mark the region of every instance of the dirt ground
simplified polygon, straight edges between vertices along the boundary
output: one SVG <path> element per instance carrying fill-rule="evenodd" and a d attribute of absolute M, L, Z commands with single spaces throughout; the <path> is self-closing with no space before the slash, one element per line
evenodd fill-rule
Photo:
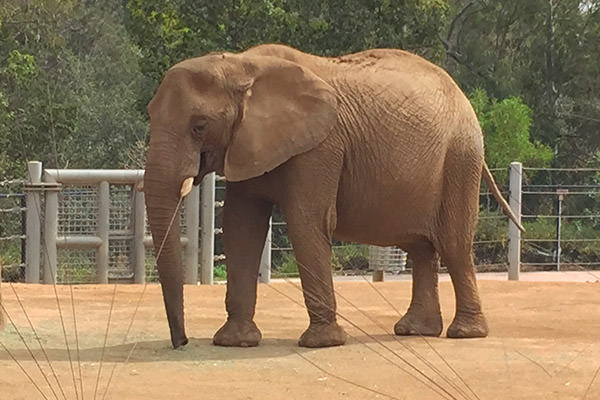
<path fill-rule="evenodd" d="M 147 285 L 129 337 L 123 341 L 143 285 L 117 285 L 114 305 L 101 372 L 98 376 L 105 333 L 114 286 L 74 286 L 73 291 L 78 332 L 80 368 L 77 359 L 69 286 L 57 287 L 68 338 L 76 383 L 79 388 L 79 367 L 83 377 L 83 396 L 76 394 L 53 286 L 18 284 L 14 286 L 47 352 L 65 395 L 61 393 L 10 286 L 4 283 L 2 288 L 4 305 L 39 361 L 57 395 L 53 394 L 8 320 L 0 339 L 49 399 L 265 399 L 483 399 L 600 399 L 600 377 L 594 378 L 600 367 L 600 283 L 479 281 L 481 292 L 490 327 L 490 337 L 482 339 L 454 340 L 443 338 L 396 338 L 388 334 L 399 316 L 367 282 L 337 282 L 339 313 L 353 323 L 341 321 L 350 335 L 349 343 L 342 347 L 323 349 L 303 349 L 296 346 L 297 339 L 308 323 L 305 309 L 278 292 L 282 292 L 302 303 L 300 290 L 288 282 L 260 285 L 256 321 L 264 334 L 261 346 L 254 348 L 222 348 L 211 345 L 211 337 L 224 321 L 224 286 L 188 286 L 185 290 L 187 329 L 191 343 L 182 351 L 171 350 L 159 286 Z M 44 399 L 0 344 L 0 400 Z M 410 298 L 410 282 L 375 283 L 381 293 L 403 312 Z M 453 291 L 449 282 L 440 282 L 445 327 L 450 323 L 454 309 Z M 114 376 L 106 389 L 114 366 Z M 438 383 L 436 388 L 428 379 Z"/>

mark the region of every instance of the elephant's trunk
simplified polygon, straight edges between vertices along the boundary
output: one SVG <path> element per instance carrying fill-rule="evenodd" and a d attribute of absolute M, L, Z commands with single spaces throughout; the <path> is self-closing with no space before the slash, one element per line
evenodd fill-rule
<path fill-rule="evenodd" d="M 182 183 L 186 177 L 181 175 L 181 169 L 179 163 L 181 157 L 177 155 L 176 141 L 168 140 L 161 143 L 151 139 L 150 147 L 144 180 L 144 188 L 147 213 L 157 258 L 158 271 L 170 330 L 172 344 L 175 349 L 188 343 L 185 333 L 183 307 L 183 288 L 184 276 L 181 259 L 181 247 L 179 237 L 179 221 L 177 208 L 180 203 L 180 190 Z"/>

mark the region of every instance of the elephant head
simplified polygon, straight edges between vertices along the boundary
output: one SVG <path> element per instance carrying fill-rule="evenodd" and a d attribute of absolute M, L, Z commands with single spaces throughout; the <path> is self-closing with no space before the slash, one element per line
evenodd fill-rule
<path fill-rule="evenodd" d="M 208 55 L 183 61 L 167 71 L 154 97 L 148 106 L 151 133 L 145 175 L 143 184 L 149 221 L 156 252 L 162 246 L 157 262 L 171 335 L 172 345 L 176 348 L 187 343 L 183 317 L 183 273 L 180 256 L 179 231 L 177 224 L 168 229 L 182 194 L 181 188 L 193 180 L 197 184 L 205 174 L 213 171 L 224 174 L 228 182 L 241 181 L 259 176 L 275 168 L 292 157 L 316 146 L 326 138 L 336 121 L 336 96 L 333 88 L 312 72 L 296 63 L 275 57 L 225 53 Z"/>

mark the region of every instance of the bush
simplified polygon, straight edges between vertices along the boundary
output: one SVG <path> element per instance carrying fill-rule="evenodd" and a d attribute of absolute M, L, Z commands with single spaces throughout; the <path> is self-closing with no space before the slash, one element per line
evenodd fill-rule
<path fill-rule="evenodd" d="M 292 277 L 298 277 L 299 273 L 296 261 L 293 252 L 284 252 L 281 258 L 280 264 L 274 268 L 273 277 L 279 278 Z"/>
<path fill-rule="evenodd" d="M 214 266 L 213 273 L 214 279 L 217 280 L 225 280 L 227 277 L 227 272 L 226 267 L 223 263 L 218 265 Z"/>

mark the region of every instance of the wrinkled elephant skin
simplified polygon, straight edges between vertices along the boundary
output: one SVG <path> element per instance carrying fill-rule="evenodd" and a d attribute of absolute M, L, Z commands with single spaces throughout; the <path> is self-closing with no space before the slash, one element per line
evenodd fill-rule
<path fill-rule="evenodd" d="M 485 163 L 482 133 L 471 104 L 446 72 L 416 55 L 400 50 L 372 50 L 335 58 L 316 57 L 282 45 L 262 45 L 240 53 L 213 53 L 181 62 L 169 69 L 148 107 L 151 132 L 144 186 L 148 216 L 155 245 L 164 244 L 157 263 L 174 348 L 187 343 L 183 314 L 183 275 L 177 226 L 168 227 L 183 190 L 187 191 L 192 177 L 195 183 L 212 170 L 226 177 L 226 202 L 223 219 L 225 252 L 227 263 L 227 323 L 216 333 L 213 343 L 228 346 L 257 346 L 262 336 L 254 321 L 258 268 L 273 205 L 283 212 L 299 269 L 310 324 L 298 343 L 306 348 L 343 345 L 347 336 L 336 320 L 336 307 L 330 265 L 332 239 L 404 248 L 413 260 L 413 298 L 405 316 L 394 327 L 398 335 L 441 335 L 442 325 L 437 284 L 437 270 L 441 257 L 451 276 L 456 296 L 456 317 L 446 333 L 450 337 L 486 337 L 488 330 L 477 291 L 472 256 L 472 247 L 478 211 L 478 193 L 482 176 L 505 210 L 509 207 L 499 194 Z"/>

